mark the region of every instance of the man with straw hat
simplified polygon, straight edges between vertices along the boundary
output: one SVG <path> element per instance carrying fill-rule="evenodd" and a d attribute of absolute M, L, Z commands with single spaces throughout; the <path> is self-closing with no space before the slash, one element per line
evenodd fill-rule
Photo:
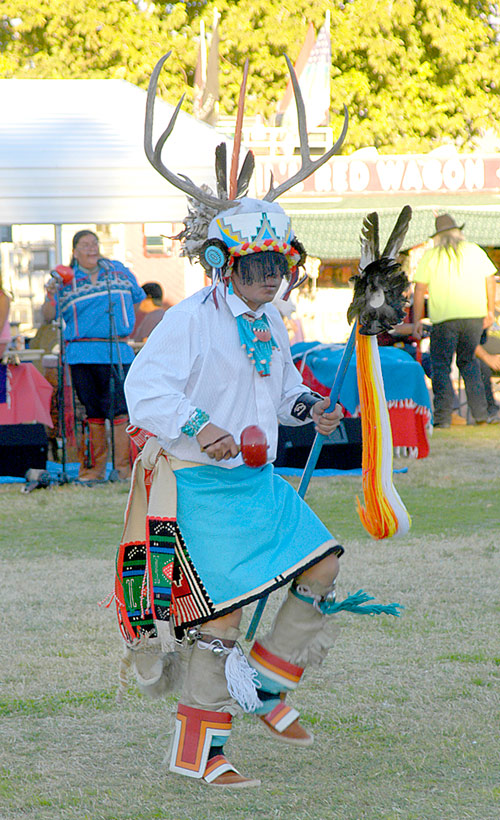
<path fill-rule="evenodd" d="M 415 336 L 421 336 L 425 294 L 429 295 L 428 308 L 431 321 L 430 349 L 434 400 L 434 428 L 450 428 L 454 401 L 454 394 L 450 376 L 453 355 L 464 381 L 468 405 L 476 424 L 487 424 L 487 406 L 478 360 L 475 355 L 483 330 L 493 324 L 496 268 L 486 254 L 477 244 L 466 241 L 462 231 L 464 225 L 458 226 L 451 214 L 445 213 L 435 218 L 434 247 L 426 252 L 419 263 L 415 276 L 414 310 Z"/>

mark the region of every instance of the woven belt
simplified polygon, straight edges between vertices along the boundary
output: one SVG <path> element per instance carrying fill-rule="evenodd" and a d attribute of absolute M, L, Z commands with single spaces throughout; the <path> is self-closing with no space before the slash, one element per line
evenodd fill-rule
<path fill-rule="evenodd" d="M 104 338 L 98 337 L 88 337 L 84 338 L 79 338 L 65 341 L 67 345 L 75 342 L 81 343 L 80 342 L 110 342 L 109 337 Z M 118 341 L 126 341 L 131 337 L 126 336 L 124 337 L 118 337 Z"/>

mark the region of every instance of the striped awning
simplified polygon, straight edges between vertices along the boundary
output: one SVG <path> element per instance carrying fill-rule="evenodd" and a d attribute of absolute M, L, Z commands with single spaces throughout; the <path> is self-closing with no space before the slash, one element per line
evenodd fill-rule
<path fill-rule="evenodd" d="M 374 207 L 363 209 L 302 210 L 287 208 L 291 218 L 294 231 L 306 248 L 309 255 L 324 260 L 359 258 L 359 237 L 364 217 L 373 210 L 379 212 L 381 244 L 382 249 L 394 225 L 401 207 Z M 403 250 L 409 249 L 425 242 L 434 232 L 435 213 L 450 212 L 458 225 L 463 225 L 466 238 L 484 247 L 500 247 L 500 208 L 482 209 L 478 207 L 453 207 L 448 205 L 444 208 L 422 207 L 412 207 L 413 213 Z"/>

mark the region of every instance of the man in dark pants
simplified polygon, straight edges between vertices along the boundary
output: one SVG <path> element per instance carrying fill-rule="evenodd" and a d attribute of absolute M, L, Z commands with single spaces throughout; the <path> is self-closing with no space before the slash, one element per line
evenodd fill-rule
<path fill-rule="evenodd" d="M 429 293 L 429 317 L 432 322 L 430 345 L 434 402 L 434 427 L 450 427 L 453 408 L 454 393 L 450 377 L 452 360 L 455 353 L 457 366 L 463 378 L 469 407 L 476 424 L 487 424 L 487 404 L 478 360 L 475 354 L 484 328 L 490 327 L 494 319 L 495 267 L 484 251 L 475 244 L 466 241 L 462 233 L 463 226 L 458 226 L 449 213 L 436 217 L 435 247 L 425 253 L 419 264 L 415 275 L 414 312 L 415 329 L 414 334 L 418 339 L 422 331 L 425 294 Z"/>
<path fill-rule="evenodd" d="M 492 335 L 488 336 L 487 332 L 483 331 L 480 344 L 476 350 L 476 356 L 479 360 L 481 373 L 486 397 L 489 423 L 500 423 L 500 407 L 496 402 L 495 397 L 493 393 L 491 381 L 492 374 L 500 372 L 500 337 Z"/>

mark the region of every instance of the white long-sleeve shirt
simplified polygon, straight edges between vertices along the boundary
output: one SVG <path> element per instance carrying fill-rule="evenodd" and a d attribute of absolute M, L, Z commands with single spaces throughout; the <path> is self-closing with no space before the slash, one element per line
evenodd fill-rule
<path fill-rule="evenodd" d="M 276 455 L 279 421 L 288 425 L 303 424 L 290 414 L 299 395 L 311 391 L 304 385 L 291 357 L 287 332 L 278 310 L 271 304 L 262 305 L 254 314 L 258 318 L 265 312 L 278 349 L 273 349 L 270 376 L 261 377 L 241 345 L 235 316 L 253 311 L 235 294 L 225 296 L 221 285 L 217 289 L 218 309 L 211 295 L 203 302 L 210 288 L 205 288 L 169 309 L 133 362 L 126 379 L 125 390 L 131 422 L 157 436 L 164 449 L 179 459 L 215 465 L 215 461 L 202 452 L 195 436 L 189 437 L 180 431 L 197 407 L 208 413 L 211 422 L 230 433 L 238 443 L 242 430 L 249 425 L 258 425 L 266 434 L 268 445 L 268 461 L 273 461 Z M 240 455 L 232 460 L 218 462 L 220 467 L 233 468 L 243 464 Z"/>

